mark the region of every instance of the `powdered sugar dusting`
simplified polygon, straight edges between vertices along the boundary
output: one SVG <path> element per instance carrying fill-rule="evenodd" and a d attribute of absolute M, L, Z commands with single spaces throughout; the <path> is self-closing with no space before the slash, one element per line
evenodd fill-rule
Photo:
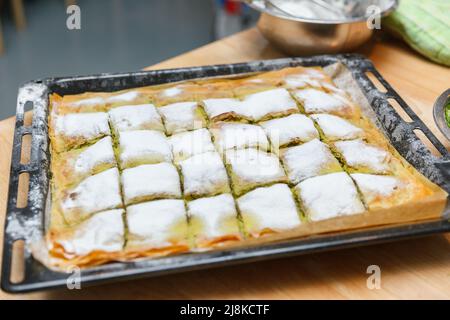
<path fill-rule="evenodd" d="M 89 177 L 84 180 L 77 186 L 69 192 L 62 202 L 61 207 L 63 213 L 74 211 L 86 214 L 114 208 L 116 208 L 122 205 L 119 183 L 119 172 L 117 168 L 113 168 Z"/>
<path fill-rule="evenodd" d="M 122 209 L 117 209 L 98 213 L 77 227 L 74 233 L 71 237 L 62 239 L 58 241 L 64 248 L 68 255 L 83 255 L 88 254 L 93 251 L 99 251 L 112 252 L 122 250 L 124 239 L 124 230 L 125 230 L 122 217 L 124 210 Z"/>
<path fill-rule="evenodd" d="M 137 130 L 135 131 L 130 131 L 120 132 L 119 137 L 120 151 L 121 149 L 120 158 L 122 168 L 125 168 L 134 162 L 151 163 L 168 162 L 172 162 L 172 154 L 170 146 L 167 139 L 164 134 L 158 131 L 150 130 Z"/>
<path fill-rule="evenodd" d="M 318 124 L 327 138 L 331 141 L 340 140 L 346 140 L 360 138 L 362 137 L 364 133 L 362 129 L 355 126 L 349 122 L 337 116 L 326 114 L 315 114 L 311 116 Z"/>
<path fill-rule="evenodd" d="M 111 137 L 107 136 L 94 144 L 79 154 L 75 161 L 74 166 L 74 172 L 82 176 L 89 174 L 97 166 L 103 164 L 115 164 L 115 157 L 114 152 L 112 146 L 112 141 Z"/>
<path fill-rule="evenodd" d="M 217 152 L 208 152 L 196 155 L 195 155 L 181 162 L 180 162 L 184 183 L 184 191 L 187 196 L 195 194 L 196 195 L 202 195 L 207 196 L 216 194 L 220 191 L 228 190 L 228 177 L 223 163 L 221 158 Z"/>
<path fill-rule="evenodd" d="M 355 140 L 347 141 L 340 141 L 335 143 L 336 148 L 343 156 L 347 165 L 348 165 L 357 169 L 360 168 L 367 168 L 371 170 L 375 173 L 385 173 L 389 171 L 389 166 L 390 154 L 386 151 L 382 149 L 375 146 L 370 145 L 359 139 Z"/>
<path fill-rule="evenodd" d="M 172 104 L 162 107 L 158 108 L 158 110 L 161 114 L 164 119 L 165 124 L 168 134 L 171 134 L 188 130 L 191 130 L 200 126 L 202 126 L 202 118 L 198 114 L 197 107 L 198 109 L 197 102 L 181 102 Z"/>
<path fill-rule="evenodd" d="M 133 105 L 118 107 L 113 109 L 109 111 L 109 116 L 111 120 L 113 128 L 118 131 L 123 131 L 145 129 L 149 129 L 161 131 L 164 131 L 164 127 L 160 116 L 157 112 L 155 106 L 151 104 L 144 104 L 140 105 Z"/>
<path fill-rule="evenodd" d="M 264 130 L 260 127 L 255 125 L 236 123 L 221 123 L 212 129 L 212 132 L 215 138 L 215 144 L 220 152 L 233 148 L 238 149 L 248 147 L 258 148 L 264 150 L 268 150 L 269 144 Z"/>
<path fill-rule="evenodd" d="M 309 113 L 334 112 L 341 112 L 347 108 L 351 104 L 345 98 L 335 94 L 331 94 L 320 90 L 314 89 L 309 88 L 309 89 L 298 90 L 293 93 L 295 97 L 301 101 L 305 110 L 305 112 Z"/>
<path fill-rule="evenodd" d="M 207 152 L 216 150 L 211 140 L 211 135 L 207 129 L 199 129 L 197 130 L 179 133 L 174 135 L 169 138 L 169 142 L 171 146 L 175 161 L 180 161 L 190 157 L 196 154 Z"/>
<path fill-rule="evenodd" d="M 380 197 L 386 197 L 392 194 L 397 190 L 403 186 L 402 181 L 397 178 L 393 176 L 386 176 L 367 174 L 362 174 L 356 173 L 350 175 L 355 181 L 362 193 L 367 203 L 369 203 Z"/>
<path fill-rule="evenodd" d="M 181 196 L 180 179 L 175 166 L 169 163 L 161 163 L 157 164 L 142 165 L 132 168 L 123 170 L 121 178 L 123 186 L 124 199 L 126 204 L 128 204 L 141 197 L 158 198 L 180 198 Z"/>
<path fill-rule="evenodd" d="M 299 183 L 296 187 L 297 194 L 299 194 L 301 201 L 308 216 L 313 221 L 317 221 L 345 215 L 357 214 L 365 212 L 365 208 L 359 198 L 357 190 L 348 174 L 343 172 L 339 172 L 311 178 Z"/>
<path fill-rule="evenodd" d="M 269 137 L 271 142 L 275 147 L 287 145 L 294 142 L 306 142 L 319 137 L 319 133 L 316 129 L 312 120 L 305 116 L 300 114 L 294 114 L 287 117 L 271 120 L 261 123 L 262 126 Z"/>
<path fill-rule="evenodd" d="M 147 202 L 130 206 L 127 209 L 127 223 L 129 232 L 130 244 L 148 245 L 155 248 L 173 245 L 172 240 L 178 238 L 185 238 L 187 235 L 187 227 L 185 207 L 183 200 L 169 200 L 160 200 Z M 174 228 L 183 221 L 186 228 L 176 228 L 177 231 L 175 235 Z"/>
<path fill-rule="evenodd" d="M 71 138 L 75 138 L 94 139 L 105 135 L 109 135 L 110 131 L 109 127 L 107 114 L 102 112 L 96 113 L 85 113 L 69 114 L 61 116 L 55 116 L 55 133 Z"/>
<path fill-rule="evenodd" d="M 211 238 L 223 236 L 230 233 L 239 233 L 237 222 L 237 214 L 233 197 L 229 194 L 223 194 L 213 197 L 197 199 L 188 203 L 188 212 L 191 218 L 198 219 L 203 227 L 201 231 L 200 236 Z M 235 219 L 235 224 L 224 229 L 224 221 L 231 221 Z"/>
<path fill-rule="evenodd" d="M 338 161 L 333 155 L 327 145 L 321 142 L 317 138 L 311 141 L 299 146 L 288 148 L 283 152 L 281 158 L 287 170 L 290 183 L 296 184 L 305 179 L 332 171 L 338 171 L 342 170 Z"/>
<path fill-rule="evenodd" d="M 287 185 L 283 184 L 276 184 L 270 187 L 258 188 L 237 199 L 237 202 L 241 213 L 243 217 L 245 226 L 252 235 L 256 237 L 265 229 L 269 229 L 278 232 L 294 228 L 301 224 L 293 197 L 291 192 Z"/>

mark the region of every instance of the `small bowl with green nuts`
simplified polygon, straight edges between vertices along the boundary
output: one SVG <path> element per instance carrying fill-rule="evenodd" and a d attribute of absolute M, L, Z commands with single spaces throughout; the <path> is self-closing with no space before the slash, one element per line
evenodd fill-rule
<path fill-rule="evenodd" d="M 439 129 L 446 138 L 450 141 L 450 88 L 443 93 L 439 96 L 434 105 L 433 112 L 434 119 Z"/>

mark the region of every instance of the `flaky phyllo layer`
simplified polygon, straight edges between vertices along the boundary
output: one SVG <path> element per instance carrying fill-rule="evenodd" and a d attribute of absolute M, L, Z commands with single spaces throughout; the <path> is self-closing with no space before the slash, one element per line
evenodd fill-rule
<path fill-rule="evenodd" d="M 49 127 L 51 143 L 51 221 L 46 237 L 46 249 L 37 256 L 49 266 L 63 269 L 73 265 L 86 267 L 113 261 L 122 261 L 234 246 L 250 245 L 318 233 L 434 218 L 442 213 L 446 200 L 446 193 L 421 175 L 400 156 L 344 90 L 337 88 L 322 69 L 297 67 L 264 73 L 245 78 L 202 80 L 127 90 L 113 93 L 87 93 L 62 97 L 55 94 L 51 96 Z"/>

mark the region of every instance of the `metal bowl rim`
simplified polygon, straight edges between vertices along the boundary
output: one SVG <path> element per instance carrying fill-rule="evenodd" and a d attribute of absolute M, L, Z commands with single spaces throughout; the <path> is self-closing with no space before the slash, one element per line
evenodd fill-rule
<path fill-rule="evenodd" d="M 255 10 L 264 14 L 285 20 L 315 24 L 330 25 L 346 24 L 355 23 L 366 21 L 367 17 L 365 16 L 360 17 L 356 18 L 344 19 L 329 20 L 317 19 L 306 18 L 292 17 L 280 14 L 275 13 L 270 11 L 265 8 L 261 8 L 253 3 L 253 0 L 248 0 L 250 1 L 245 1 L 246 4 Z M 383 11 L 381 12 L 381 16 L 383 17 L 389 14 L 397 8 L 399 4 L 399 0 L 392 0 L 392 4 Z"/>

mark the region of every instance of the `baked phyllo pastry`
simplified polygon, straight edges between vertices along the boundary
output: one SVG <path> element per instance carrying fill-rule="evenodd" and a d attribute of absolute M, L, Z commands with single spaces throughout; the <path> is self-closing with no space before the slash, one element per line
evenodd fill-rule
<path fill-rule="evenodd" d="M 206 121 L 203 115 L 203 112 L 200 106 L 195 102 L 179 102 L 162 107 L 158 108 L 158 110 L 162 116 L 167 132 L 167 134 L 171 135 L 175 133 L 202 128 L 206 126 Z"/>
<path fill-rule="evenodd" d="M 86 112 L 93 112 L 106 111 L 114 107 L 123 105 L 140 104 L 149 103 L 149 97 L 139 90 L 124 90 L 112 94 L 110 93 L 100 93 L 94 92 L 75 95 L 66 95 L 63 97 L 53 94 L 51 98 L 53 105 L 52 111 L 59 114 Z"/>
<path fill-rule="evenodd" d="M 183 132 L 173 135 L 169 138 L 169 142 L 171 146 L 175 163 L 186 159 L 194 155 L 211 151 L 215 151 L 215 148 L 212 142 L 210 132 L 206 129 L 198 129 L 198 130 Z"/>
<path fill-rule="evenodd" d="M 112 168 L 85 179 L 74 188 L 61 190 L 58 195 L 53 204 L 60 210 L 67 223 L 72 224 L 82 220 L 97 212 L 123 207 L 120 190 L 119 179 L 119 172 L 117 168 Z"/>
<path fill-rule="evenodd" d="M 363 213 L 365 208 L 359 197 L 357 189 L 349 175 L 343 172 L 337 172 L 307 179 L 301 182 L 295 187 L 295 191 L 298 196 L 303 209 L 308 219 L 312 221 L 318 221 L 348 215 Z"/>
<path fill-rule="evenodd" d="M 352 173 L 351 176 L 362 195 L 363 199 L 369 210 L 387 209 L 395 206 L 402 205 L 409 202 L 413 202 L 428 196 L 432 195 L 433 191 L 430 187 L 414 178 L 407 170 L 401 168 L 397 168 L 395 175 L 385 175 L 358 173 Z"/>
<path fill-rule="evenodd" d="M 328 146 L 317 139 L 315 139 L 304 144 L 281 150 L 281 159 L 288 176 L 290 184 L 296 184 L 308 178 L 334 172 L 342 171 L 340 163 L 333 155 Z"/>
<path fill-rule="evenodd" d="M 287 146 L 309 141 L 319 137 L 319 133 L 315 127 L 313 121 L 304 115 L 300 114 L 293 114 L 286 117 L 271 120 L 260 123 L 269 138 L 273 149 Z"/>
<path fill-rule="evenodd" d="M 166 136 L 162 132 L 153 130 L 137 130 L 135 131 L 124 131 L 119 133 L 119 153 L 120 167 L 123 169 L 143 164 L 152 164 L 162 162 L 171 162 L 173 158 L 170 145 Z"/>
<path fill-rule="evenodd" d="M 150 87 L 150 94 L 154 103 L 159 107 L 179 102 L 194 101 L 196 100 L 196 94 L 199 89 L 199 85 L 192 82 L 186 82 L 182 83 L 168 85 L 164 85 L 152 90 Z"/>
<path fill-rule="evenodd" d="M 165 130 L 160 116 L 156 110 L 155 106 L 151 104 L 143 104 L 141 105 L 131 105 L 123 106 L 112 109 L 108 112 L 111 122 L 112 127 L 116 133 L 123 131 L 138 130 L 155 130 L 164 132 Z"/>
<path fill-rule="evenodd" d="M 341 155 L 348 169 L 353 172 L 368 173 L 387 173 L 391 171 L 390 166 L 391 158 L 391 154 L 387 151 L 378 146 L 368 144 L 360 139 L 355 140 L 345 141 L 339 141 L 334 143 L 335 148 Z"/>
<path fill-rule="evenodd" d="M 323 133 L 326 140 L 329 141 L 346 140 L 350 140 L 364 137 L 364 131 L 360 128 L 349 121 L 337 116 L 328 114 L 314 114 L 310 117 L 315 120 Z"/>
<path fill-rule="evenodd" d="M 266 135 L 264 131 L 260 126 L 248 124 L 236 123 L 220 122 L 212 125 L 211 131 L 214 137 L 214 142 L 218 151 L 222 153 L 226 150 L 231 149 L 252 148 L 256 148 L 262 150 L 269 150 L 269 143 Z"/>
<path fill-rule="evenodd" d="M 214 122 L 221 120 L 240 120 L 261 121 L 280 116 L 299 112 L 297 105 L 295 101 L 287 90 L 283 88 L 272 89 L 248 95 L 242 98 L 242 100 L 231 98 L 207 99 L 203 101 L 204 108 L 210 120 Z"/>
<path fill-rule="evenodd" d="M 281 85 L 281 80 L 278 78 L 271 78 L 249 77 L 251 78 L 246 78 L 239 80 L 235 80 L 235 84 L 232 90 L 233 90 L 234 95 L 238 97 L 242 97 L 251 94 L 257 93 L 263 91 L 272 90 L 276 88 Z"/>
<path fill-rule="evenodd" d="M 234 193 L 238 196 L 256 187 L 267 185 L 278 182 L 287 182 L 287 178 L 278 158 L 273 154 L 263 151 L 251 148 L 250 149 L 228 150 L 225 154 L 226 163 L 229 168 L 230 177 Z"/>
<path fill-rule="evenodd" d="M 184 192 L 184 196 L 188 199 L 193 199 L 203 197 L 213 196 L 222 193 L 229 193 L 230 191 L 227 173 L 226 172 L 225 167 L 219 154 L 215 151 L 198 154 L 180 162 L 179 165 L 181 169 Z"/>
<path fill-rule="evenodd" d="M 182 252 L 189 250 L 187 218 L 185 208 L 184 200 L 168 199 L 140 203 L 127 207 L 127 213 L 126 217 L 128 230 L 126 248 L 128 258 L 134 258 L 150 256 L 159 256 Z"/>
<path fill-rule="evenodd" d="M 298 227 L 301 223 L 292 192 L 286 184 L 276 184 L 271 186 L 258 188 L 244 195 L 237 199 L 239 210 L 243 220 L 246 233 L 252 237 L 259 237 L 266 234 L 277 233 Z"/>
<path fill-rule="evenodd" d="M 138 89 L 133 89 L 129 90 L 125 90 L 116 92 L 115 94 L 109 95 L 105 98 L 108 108 L 125 105 L 137 105 L 149 103 L 149 97 L 143 92 Z"/>
<path fill-rule="evenodd" d="M 97 112 L 99 113 L 81 113 L 53 116 L 49 130 L 53 148 L 57 152 L 59 152 L 91 143 L 105 136 L 110 135 L 110 131 L 107 113 Z"/>
<path fill-rule="evenodd" d="M 32 248 L 33 255 L 47 265 L 65 268 L 75 265 L 85 267 L 113 261 L 127 261 L 147 257 L 210 250 L 217 248 L 253 245 L 323 233 L 441 218 L 447 203 L 447 193 L 421 175 L 397 153 L 366 111 L 353 102 L 349 94 L 335 85 L 322 68 L 294 67 L 246 76 L 204 79 L 131 89 L 118 92 L 89 93 L 69 96 L 50 95 L 49 127 L 51 166 L 51 206 L 46 239 Z"/>
<path fill-rule="evenodd" d="M 82 267 L 87 265 L 91 266 L 100 264 L 117 259 L 121 256 L 123 247 L 125 242 L 125 227 L 123 221 L 124 209 L 116 209 L 99 212 L 88 219 L 73 227 L 61 229 L 51 229 L 48 238 L 50 246 L 49 251 L 54 263 L 60 267 L 76 265 Z"/>
<path fill-rule="evenodd" d="M 354 115 L 354 109 L 352 104 L 346 97 L 333 93 L 329 93 L 322 90 L 311 88 L 306 88 L 308 89 L 297 90 L 293 92 L 294 97 L 300 102 L 305 113 L 309 114 L 318 113 L 326 113 L 338 115 L 349 118 Z"/>
<path fill-rule="evenodd" d="M 234 199 L 231 194 L 222 194 L 217 196 L 199 199 L 188 202 L 188 206 L 189 224 L 191 232 L 194 238 L 196 249 L 208 248 L 222 246 L 242 239 L 238 223 L 238 217 Z"/>
<path fill-rule="evenodd" d="M 121 178 L 124 200 L 125 204 L 128 205 L 135 203 L 157 199 L 172 198 L 181 198 L 180 178 L 174 165 L 170 163 L 164 162 L 163 163 L 142 165 L 135 167 L 123 170 Z"/>
<path fill-rule="evenodd" d="M 330 81 L 329 76 L 325 74 L 321 68 L 312 68 L 296 67 L 289 70 L 287 68 L 286 73 L 283 77 L 283 83 L 285 87 L 294 89 L 309 88 L 322 88 L 324 83 L 328 83 Z"/>
<path fill-rule="evenodd" d="M 71 113 L 76 113 L 83 112 L 88 113 L 101 112 L 106 111 L 106 103 L 105 99 L 107 95 L 104 93 L 88 93 L 90 92 L 76 95 L 69 95 L 61 96 L 55 93 L 51 95 L 50 99 L 51 101 L 51 109 L 52 113 L 60 115 Z"/>
<path fill-rule="evenodd" d="M 250 120 L 248 116 L 241 100 L 234 98 L 210 98 L 202 101 L 203 107 L 208 117 L 211 122 L 224 121 L 245 121 L 245 122 Z"/>
<path fill-rule="evenodd" d="M 272 118 L 299 112 L 299 110 L 295 101 L 287 90 L 283 88 L 278 88 L 276 89 L 263 91 L 246 96 L 242 102 L 242 107 L 245 111 L 244 112 L 250 120 L 256 122 L 270 119 Z"/>
<path fill-rule="evenodd" d="M 89 176 L 111 168 L 117 166 L 111 136 L 107 136 L 89 146 L 53 155 L 53 160 L 51 164 L 52 168 L 52 172 L 55 184 L 60 187 L 73 185 L 79 182 Z"/>

